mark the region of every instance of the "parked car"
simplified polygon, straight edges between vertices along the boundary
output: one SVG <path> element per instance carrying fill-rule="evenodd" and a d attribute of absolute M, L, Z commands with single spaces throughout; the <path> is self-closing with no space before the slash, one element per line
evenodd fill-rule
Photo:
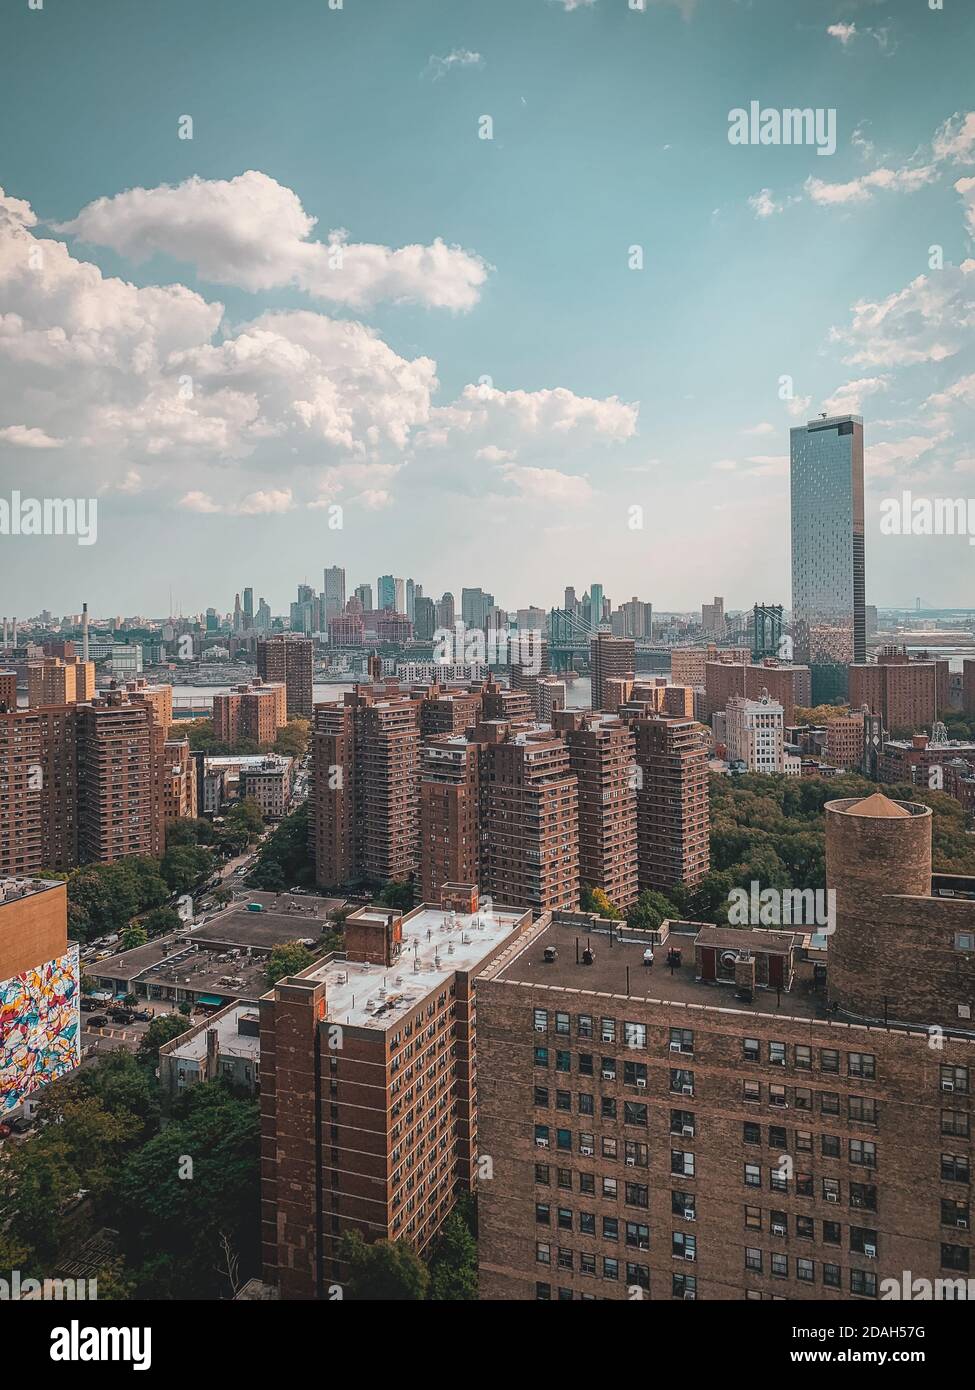
<path fill-rule="evenodd" d="M 87 1021 L 87 1027 L 92 1028 L 103 1027 L 107 1025 L 109 1020 L 107 1016 L 103 1014 L 91 1014 Z"/>
<path fill-rule="evenodd" d="M 97 1002 L 89 998 L 82 998 L 80 1002 L 80 1008 L 82 1012 L 91 1012 L 97 1008 L 98 1006 Z"/>
<path fill-rule="evenodd" d="M 124 1008 L 113 1009 L 110 1013 L 110 1017 L 113 1022 L 123 1024 L 127 1024 L 133 1021 L 135 1016 L 132 1010 Z"/>
<path fill-rule="evenodd" d="M 145 1022 L 151 1021 L 154 1017 L 153 1012 L 144 1008 L 132 1010 L 132 1017 L 134 1021 Z"/>

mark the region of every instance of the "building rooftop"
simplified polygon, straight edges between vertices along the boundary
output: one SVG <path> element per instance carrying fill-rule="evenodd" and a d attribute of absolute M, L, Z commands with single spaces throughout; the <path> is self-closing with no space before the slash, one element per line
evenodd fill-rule
<path fill-rule="evenodd" d="M 240 1000 L 208 1018 L 166 1046 L 167 1055 L 178 1059 L 200 1061 L 205 1059 L 207 1052 L 207 1036 L 210 1031 L 217 1031 L 219 1052 L 226 1056 L 244 1057 L 256 1061 L 260 1056 L 260 1034 L 242 1034 L 239 1030 L 241 1017 L 248 1017 L 259 1026 L 259 1008 L 256 1000 Z"/>
<path fill-rule="evenodd" d="M 884 818 L 907 818 L 912 814 L 903 803 L 896 802 L 880 793 L 875 793 L 865 798 L 842 807 L 844 813 L 859 817 Z"/>
<path fill-rule="evenodd" d="M 0 907 L 5 903 L 17 901 L 53 888 L 64 887 L 63 880 L 37 879 L 25 877 L 0 877 Z"/>
<path fill-rule="evenodd" d="M 639 1000 L 644 1003 L 726 1010 L 730 1012 L 814 1019 L 826 1017 L 822 997 L 794 984 L 792 990 L 756 987 L 751 1004 L 737 998 L 733 982 L 704 982 L 697 974 L 694 943 L 701 930 L 700 924 L 673 924 L 664 945 L 656 947 L 653 969 L 644 966 L 645 935 L 624 930 L 622 941 L 616 931 L 584 928 L 574 923 L 560 922 L 557 916 L 547 926 L 543 920 L 485 973 L 486 978 L 512 983 Z M 755 951 L 769 949 L 778 954 L 789 934 L 743 929 L 705 927 L 703 931 L 714 934 L 733 933 L 733 945 Z M 672 968 L 667 963 L 668 947 L 681 948 L 682 965 Z M 588 941 L 595 958 L 590 965 L 580 963 Z M 555 961 L 545 961 L 545 948 L 553 946 L 558 950 Z"/>
<path fill-rule="evenodd" d="M 498 906 L 468 914 L 423 905 L 402 919 L 402 952 L 391 967 L 330 957 L 329 961 L 302 973 L 301 980 L 325 981 L 327 1017 L 340 1024 L 387 1030 L 438 987 L 445 985 L 456 971 L 470 972 L 514 932 L 530 913 Z M 364 911 L 358 915 L 360 921 L 387 922 L 388 910 Z"/>

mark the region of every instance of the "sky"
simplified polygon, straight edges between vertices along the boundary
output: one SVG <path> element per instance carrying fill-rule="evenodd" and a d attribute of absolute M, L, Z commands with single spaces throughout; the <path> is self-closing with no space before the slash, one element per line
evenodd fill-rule
<path fill-rule="evenodd" d="M 0 34 L 0 496 L 96 498 L 97 539 L 0 535 L 0 612 L 142 614 L 228 609 L 246 584 L 284 613 L 301 581 L 321 590 L 324 566 L 344 565 L 349 588 L 387 573 L 413 577 L 432 596 L 480 584 L 504 607 L 557 604 L 566 585 L 681 611 L 721 593 L 729 609 L 790 600 L 788 430 L 822 411 L 862 413 L 866 425 L 868 603 L 975 606 L 975 553 L 964 536 L 883 536 L 880 504 L 891 496 L 975 497 L 975 114 L 970 112 L 975 6 L 952 0 L 714 0 L 358 0 L 42 0 L 1 1 Z M 835 152 L 809 144 L 731 144 L 731 111 L 751 105 L 835 111 Z"/>

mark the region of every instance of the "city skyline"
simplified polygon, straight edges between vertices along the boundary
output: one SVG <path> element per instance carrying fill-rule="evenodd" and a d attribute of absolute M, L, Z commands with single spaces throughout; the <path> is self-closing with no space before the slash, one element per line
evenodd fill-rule
<path fill-rule="evenodd" d="M 4 88 L 6 114 L 44 106 L 6 151 L 0 219 L 0 351 L 10 389 L 0 400 L 0 493 L 98 499 L 98 544 L 78 545 L 65 536 L 3 536 L 9 611 L 59 607 L 57 593 L 84 591 L 94 611 L 110 610 L 121 572 L 134 610 L 159 611 L 176 575 L 184 611 L 205 607 L 236 556 L 251 555 L 250 584 L 281 608 L 281 555 L 311 579 L 326 565 L 408 574 L 424 553 L 428 594 L 503 572 L 502 607 L 538 600 L 570 548 L 612 593 L 647 593 L 658 606 L 693 608 L 709 590 L 744 608 L 761 594 L 788 602 L 788 430 L 824 410 L 865 415 L 867 602 L 949 604 L 971 558 L 963 536 L 883 535 L 880 506 L 893 495 L 963 497 L 972 490 L 972 204 L 975 116 L 966 106 L 972 13 L 857 4 L 841 23 L 817 5 L 651 6 L 642 14 L 605 1 L 430 5 L 423 16 L 384 12 L 387 43 L 377 50 L 368 15 L 300 0 L 280 17 L 244 0 L 237 34 L 179 0 L 131 31 L 118 4 L 106 0 L 94 31 L 76 14 L 59 15 L 56 46 L 27 7 L 5 21 L 23 59 Z M 729 115 L 754 105 L 834 112 L 837 148 L 730 144 Z M 182 77 L 178 93 L 145 93 L 142 72 L 178 44 Z M 86 137 L 80 148 L 46 138 L 68 113 Z M 552 57 L 586 76 L 565 104 Z M 363 63 L 384 89 L 382 105 L 358 81 Z M 125 130 L 101 95 L 118 81 Z M 191 20 L 196 41 L 188 59 L 180 37 Z M 688 534 L 700 564 L 687 567 Z"/>

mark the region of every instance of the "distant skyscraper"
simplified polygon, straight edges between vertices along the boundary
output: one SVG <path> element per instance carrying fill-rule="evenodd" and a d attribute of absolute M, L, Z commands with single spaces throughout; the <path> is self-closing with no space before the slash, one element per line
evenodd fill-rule
<path fill-rule="evenodd" d="M 335 566 L 324 569 L 323 591 L 326 623 L 328 619 L 339 615 L 344 610 L 346 599 L 346 581 L 345 570 L 340 567 Z"/>
<path fill-rule="evenodd" d="M 249 630 L 253 628 L 254 624 L 254 614 L 253 591 L 253 587 L 245 587 L 243 591 L 243 626 L 245 630 Z"/>
<path fill-rule="evenodd" d="M 355 588 L 355 595 L 361 604 L 362 612 L 370 612 L 373 608 L 373 592 L 371 584 L 361 584 Z"/>
<path fill-rule="evenodd" d="M 407 578 L 405 586 L 405 613 L 412 623 L 415 618 L 415 602 L 416 586 L 413 578 Z"/>
<path fill-rule="evenodd" d="M 453 630 L 455 619 L 455 602 L 453 594 L 448 591 L 444 593 L 441 599 L 436 605 L 436 627 Z"/>
<path fill-rule="evenodd" d="M 494 607 L 494 596 L 479 588 L 463 588 L 461 602 L 462 618 L 466 626 L 478 629 L 486 629 L 489 610 Z"/>
<path fill-rule="evenodd" d="M 235 596 L 233 623 L 233 632 L 238 633 L 242 630 L 243 622 L 240 594 L 238 592 Z"/>
<path fill-rule="evenodd" d="M 381 610 L 386 608 L 395 610 L 396 588 L 396 579 L 390 575 L 383 575 L 378 578 L 377 585 L 377 607 Z"/>
<path fill-rule="evenodd" d="M 603 584 L 591 584 L 590 589 L 590 629 L 596 632 L 602 620 L 603 604 Z"/>
<path fill-rule="evenodd" d="M 848 684 L 847 665 L 866 660 L 863 421 L 859 416 L 847 415 L 817 419 L 791 430 L 791 489 L 794 658 L 811 666 L 813 704 L 846 698 Z"/>
<path fill-rule="evenodd" d="M 406 601 L 404 580 L 399 577 L 394 578 L 394 600 L 393 607 L 397 613 L 406 615 Z"/>

